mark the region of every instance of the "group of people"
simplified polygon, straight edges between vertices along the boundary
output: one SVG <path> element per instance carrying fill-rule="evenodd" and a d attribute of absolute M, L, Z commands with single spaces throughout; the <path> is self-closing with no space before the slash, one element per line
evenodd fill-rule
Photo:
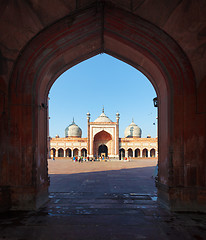
<path fill-rule="evenodd" d="M 84 156 L 79 157 L 75 156 L 77 157 L 74 156 L 73 159 L 74 162 L 79 162 L 94 161 L 108 161 L 109 159 L 109 157 L 105 158 L 104 156 L 98 157 L 82 157 Z"/>
<path fill-rule="evenodd" d="M 105 158 L 104 156 L 96 157 L 81 157 L 83 156 L 79 157 L 75 156 L 73 158 L 73 162 L 82 162 L 80 163 L 84 162 L 89 161 L 87 162 L 91 161 L 89 162 L 96 161 L 108 161 L 111 159 L 108 157 Z M 125 157 L 126 158 L 122 158 L 121 160 L 128 161 L 129 159 Z"/>
<path fill-rule="evenodd" d="M 72 159 L 73 159 L 73 162 L 84 162 L 89 161 L 87 162 L 92 161 L 109 161 L 110 159 L 109 157 L 105 158 L 104 156 L 96 157 L 85 157 L 81 156 L 81 157 L 74 156 Z M 125 158 L 120 159 L 126 161 L 128 160 L 129 160 L 129 159 L 125 157 Z M 55 160 L 54 156 L 52 159 Z"/>

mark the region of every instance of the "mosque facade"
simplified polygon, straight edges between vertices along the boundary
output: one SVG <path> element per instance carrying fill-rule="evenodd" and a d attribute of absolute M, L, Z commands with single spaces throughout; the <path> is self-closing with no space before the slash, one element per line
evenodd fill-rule
<path fill-rule="evenodd" d="M 142 158 L 157 157 L 158 153 L 158 149 L 157 138 L 151 138 L 149 135 L 146 139 L 141 137 L 142 132 L 140 128 L 135 124 L 133 119 L 131 124 L 126 128 L 124 134 L 124 138 L 119 138 L 119 124 L 120 114 L 116 112 L 116 122 L 113 122 L 110 118 L 106 116 L 103 109 L 101 114 L 95 121 L 91 122 L 90 113 L 87 113 L 87 138 L 82 138 L 82 131 L 80 127 L 75 124 L 74 120 L 65 130 L 65 137 L 61 139 L 58 135 L 54 138 L 50 138 L 50 153 L 51 157 L 80 157 L 80 156 L 85 157 L 94 158 L 103 157 L 113 159 L 117 159 L 121 160 L 127 158 Z"/>

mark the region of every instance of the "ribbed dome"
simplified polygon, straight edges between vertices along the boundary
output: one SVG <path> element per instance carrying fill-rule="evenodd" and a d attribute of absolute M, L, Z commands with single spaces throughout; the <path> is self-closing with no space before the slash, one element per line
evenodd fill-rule
<path fill-rule="evenodd" d="M 126 128 L 124 133 L 125 137 L 125 138 L 129 138 L 136 137 L 141 138 L 141 132 L 142 132 L 140 128 L 133 122 L 133 121 L 132 119 L 132 123 Z"/>
<path fill-rule="evenodd" d="M 75 124 L 74 119 L 73 120 L 72 124 L 69 125 L 65 130 L 65 137 L 81 137 L 82 135 L 82 131 L 80 127 L 79 129 L 79 126 Z"/>
<path fill-rule="evenodd" d="M 101 114 L 94 122 L 113 122 L 105 115 L 104 111 L 104 107 Z"/>

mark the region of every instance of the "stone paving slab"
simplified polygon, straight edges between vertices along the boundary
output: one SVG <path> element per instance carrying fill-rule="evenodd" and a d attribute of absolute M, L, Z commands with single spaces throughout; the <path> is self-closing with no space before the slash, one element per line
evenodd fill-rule
<path fill-rule="evenodd" d="M 163 240 L 189 240 L 193 239 L 200 240 L 206 239 L 206 215 L 195 213 L 171 213 L 157 203 L 156 191 L 154 181 L 151 177 L 155 166 L 149 166 L 143 167 L 142 161 L 140 165 L 132 163 L 127 165 L 127 169 L 122 164 L 116 166 L 112 163 L 111 167 L 108 163 L 98 165 L 94 164 L 74 164 L 71 162 L 69 166 L 70 169 L 69 174 L 50 174 L 51 182 L 49 202 L 39 211 L 25 212 L 9 212 L 0 215 L 0 240 L 6 239 L 11 240 L 70 240 L 106 240 L 132 240 L 136 239 Z M 90 168 L 94 170 L 94 172 L 89 172 Z M 80 172 L 80 166 L 84 172 Z M 58 169 L 62 168 L 59 165 Z M 77 170 L 76 174 L 73 172 Z"/>

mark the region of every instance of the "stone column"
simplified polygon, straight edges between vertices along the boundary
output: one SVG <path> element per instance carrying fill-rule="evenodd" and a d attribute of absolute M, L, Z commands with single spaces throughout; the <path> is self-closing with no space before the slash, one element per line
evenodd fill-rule
<path fill-rule="evenodd" d="M 81 155 L 81 149 L 79 149 L 78 152 L 78 157 L 82 156 Z"/>
<path fill-rule="evenodd" d="M 116 126 L 116 153 L 115 151 L 116 158 L 119 158 L 119 123 L 120 115 L 117 111 L 116 116 L 117 123 Z"/>
<path fill-rule="evenodd" d="M 90 157 L 93 157 L 94 155 L 94 143 L 93 139 L 94 141 L 93 136 L 90 140 L 90 144 L 91 148 Z"/>
<path fill-rule="evenodd" d="M 63 149 L 63 156 L 66 157 L 66 151 L 67 150 Z"/>
<path fill-rule="evenodd" d="M 133 159 L 135 156 L 135 150 L 133 150 Z"/>
<path fill-rule="evenodd" d="M 125 150 L 125 157 L 128 158 L 128 150 Z"/>
<path fill-rule="evenodd" d="M 144 150 L 140 149 L 140 156 L 142 159 L 142 151 Z"/>
<path fill-rule="evenodd" d="M 71 149 L 71 155 L 72 159 L 74 155 L 73 153 L 73 149 Z"/>
<path fill-rule="evenodd" d="M 87 129 L 87 154 L 89 158 L 90 154 L 90 114 L 88 111 L 87 116 L 87 126 L 88 124 Z"/>

